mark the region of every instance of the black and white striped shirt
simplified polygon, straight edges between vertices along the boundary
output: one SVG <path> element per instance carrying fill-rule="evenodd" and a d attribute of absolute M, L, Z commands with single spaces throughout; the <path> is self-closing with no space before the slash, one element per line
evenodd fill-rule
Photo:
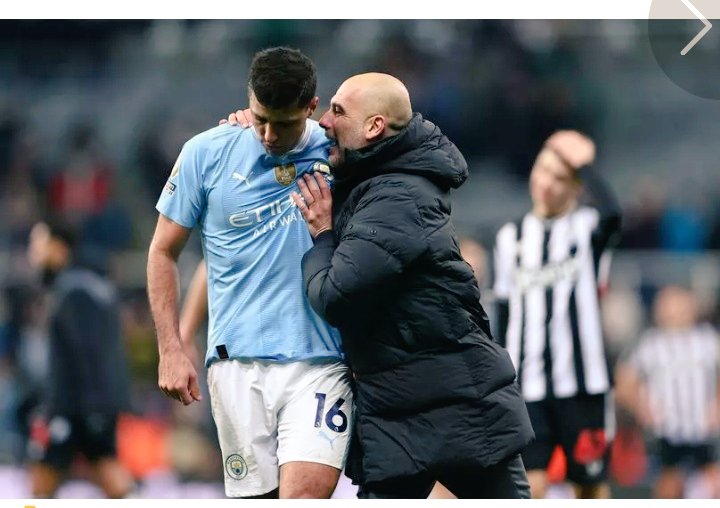
<path fill-rule="evenodd" d="M 684 330 L 673 330 L 651 329 L 644 334 L 628 359 L 628 363 L 640 376 L 646 388 L 651 413 L 655 416 L 654 433 L 674 444 L 694 444 L 703 443 L 717 437 L 717 430 L 710 427 L 711 412 L 717 403 L 720 360 L 720 340 L 715 330 L 709 325 L 700 325 Z"/>
<path fill-rule="evenodd" d="M 495 248 L 495 277 L 494 292 L 499 304 L 497 311 L 500 323 L 498 337 L 508 350 L 518 373 L 518 379 L 526 402 L 553 398 L 566 398 L 582 394 L 601 394 L 610 391 L 611 382 L 602 333 L 599 304 L 598 283 L 602 276 L 603 252 L 619 231 L 619 210 L 613 205 L 611 213 L 604 214 L 596 207 L 582 206 L 552 220 L 544 220 L 529 212 L 520 221 L 508 223 L 498 231 Z"/>

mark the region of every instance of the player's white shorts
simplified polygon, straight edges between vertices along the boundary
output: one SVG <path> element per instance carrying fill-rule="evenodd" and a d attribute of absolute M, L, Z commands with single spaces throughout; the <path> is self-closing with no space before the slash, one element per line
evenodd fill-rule
<path fill-rule="evenodd" d="M 295 362 L 285 363 L 255 361 L 225 360 L 214 362 L 208 370 L 208 382 L 213 416 L 217 427 L 224 465 L 225 492 L 228 497 L 245 497 L 265 494 L 279 487 L 279 466 L 288 462 L 301 461 L 325 464 L 341 470 L 344 466 L 351 434 L 352 416 L 352 397 L 349 368 L 340 362 L 326 363 Z"/>

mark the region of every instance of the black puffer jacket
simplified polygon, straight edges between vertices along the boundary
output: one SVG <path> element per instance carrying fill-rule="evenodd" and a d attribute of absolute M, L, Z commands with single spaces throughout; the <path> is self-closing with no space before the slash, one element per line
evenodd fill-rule
<path fill-rule="evenodd" d="M 492 341 L 486 315 L 479 302 L 480 294 L 470 266 L 462 260 L 450 214 L 450 189 L 459 187 L 468 176 L 466 161 L 454 145 L 432 124 L 416 114 L 408 126 L 398 135 L 358 151 L 348 152 L 345 167 L 338 173 L 334 199 L 334 231 L 321 234 L 303 260 L 303 270 L 308 298 L 314 309 L 341 332 L 344 348 L 356 378 L 356 430 L 362 446 L 362 479 L 374 480 L 429 470 L 460 459 L 484 468 L 514 454 L 532 438 L 532 430 L 514 379 L 516 374 L 507 353 Z"/>

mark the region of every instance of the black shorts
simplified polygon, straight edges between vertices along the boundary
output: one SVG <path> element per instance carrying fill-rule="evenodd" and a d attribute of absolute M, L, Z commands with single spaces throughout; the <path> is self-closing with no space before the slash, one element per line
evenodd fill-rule
<path fill-rule="evenodd" d="M 527 403 L 528 412 L 537 438 L 521 452 L 527 471 L 547 469 L 556 444 L 561 446 L 567 459 L 567 479 L 579 485 L 593 485 L 604 482 L 607 478 L 610 446 L 606 434 L 606 417 L 607 403 L 605 394 L 584 395 L 563 399 L 551 399 Z"/>
<path fill-rule="evenodd" d="M 701 468 L 715 462 L 716 454 L 715 446 L 711 443 L 695 444 L 682 444 L 684 445 L 673 444 L 664 439 L 659 439 L 661 464 L 666 467 L 678 467 Z"/>
<path fill-rule="evenodd" d="M 116 456 L 116 432 L 118 416 L 98 413 L 71 417 L 58 415 L 47 418 L 43 417 L 33 421 L 30 440 L 30 458 L 44 464 L 63 470 L 68 468 L 77 453 L 81 453 L 90 461 Z"/>

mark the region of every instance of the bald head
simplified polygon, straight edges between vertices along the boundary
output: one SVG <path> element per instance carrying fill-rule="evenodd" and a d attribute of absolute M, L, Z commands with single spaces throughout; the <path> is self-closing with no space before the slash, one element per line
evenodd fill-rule
<path fill-rule="evenodd" d="M 347 150 L 357 150 L 398 134 L 412 119 L 412 110 L 408 90 L 400 80 L 387 74 L 375 73 L 354 75 L 343 83 L 332 98 L 329 110 L 320 118 L 320 125 L 325 129 L 327 137 L 335 141 L 335 146 L 330 148 L 329 160 L 336 167 L 342 164 Z"/>
<path fill-rule="evenodd" d="M 353 76 L 346 80 L 338 90 L 338 95 L 345 94 L 352 100 L 357 101 L 358 106 L 367 117 L 374 115 L 382 115 L 386 120 L 386 126 L 395 133 L 403 128 L 410 120 L 412 116 L 412 109 L 408 90 L 400 80 L 391 75 L 380 73 L 366 73 Z"/>

